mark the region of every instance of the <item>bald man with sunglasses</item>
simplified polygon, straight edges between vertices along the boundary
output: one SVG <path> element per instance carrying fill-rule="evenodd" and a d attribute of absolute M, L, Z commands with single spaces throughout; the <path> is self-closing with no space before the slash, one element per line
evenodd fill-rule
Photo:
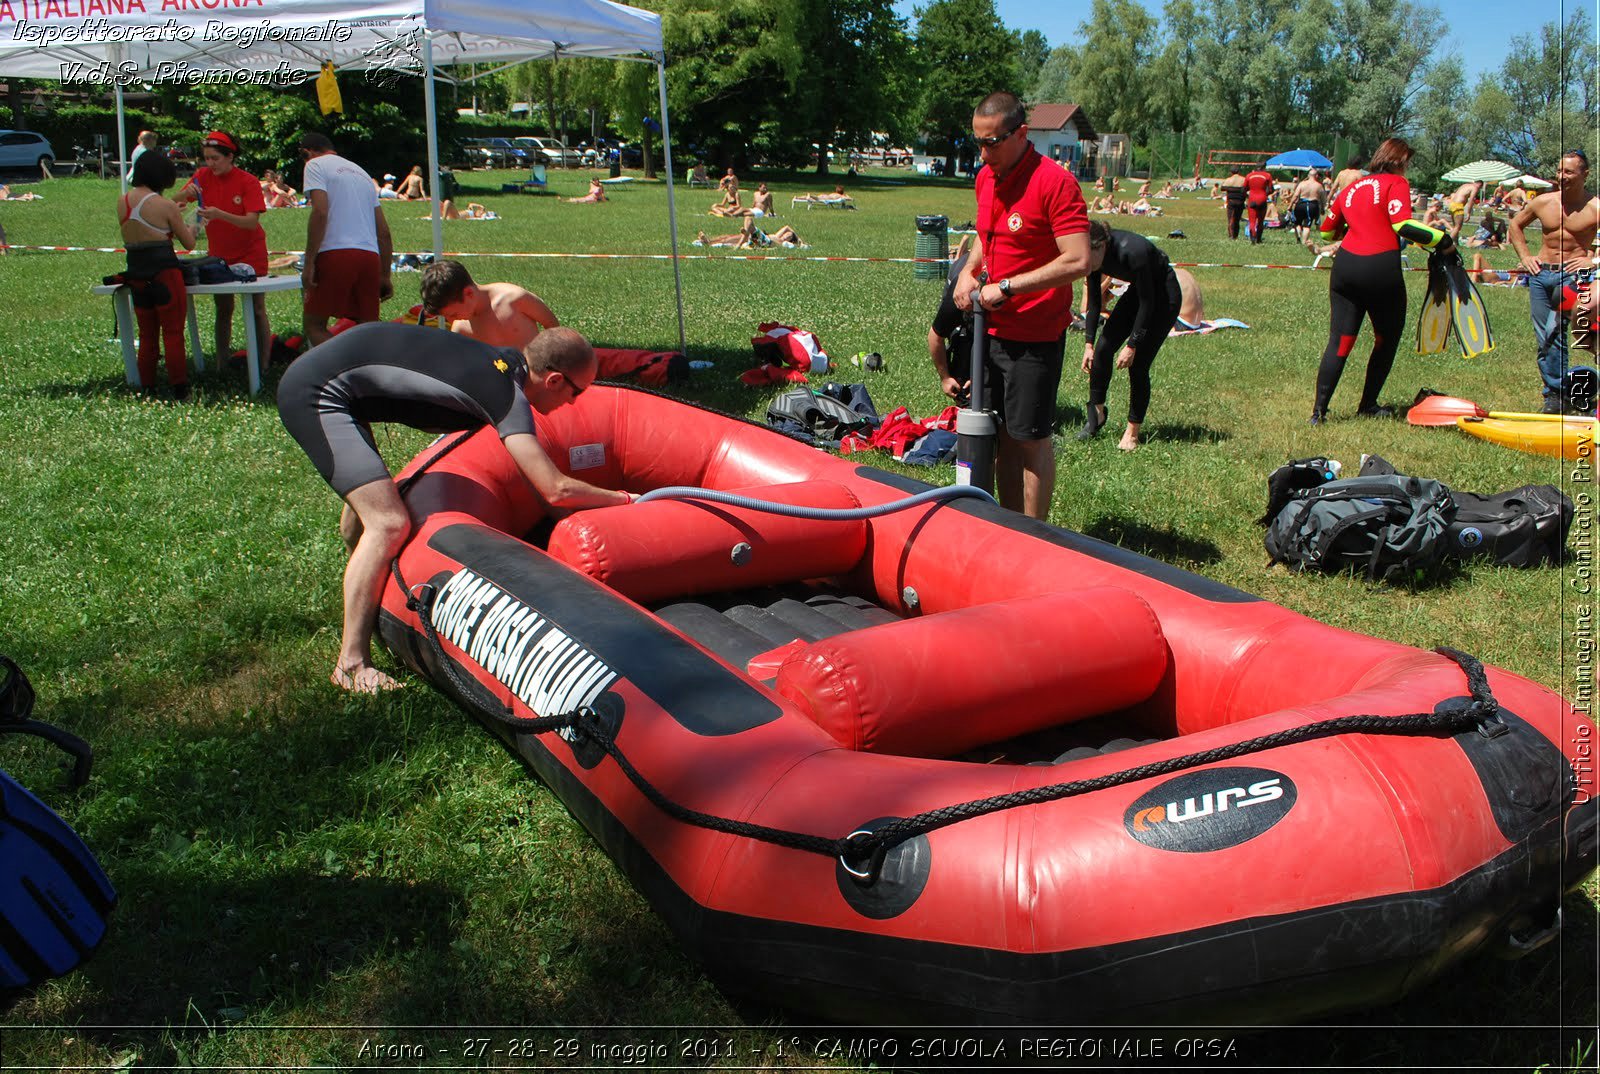
<path fill-rule="evenodd" d="M 975 181 L 977 238 L 956 283 L 954 301 L 963 312 L 972 309 L 972 291 L 981 289 L 979 301 L 987 315 L 986 398 L 977 404 L 999 414 L 1002 424 L 996 451 L 997 494 L 1001 505 L 1039 519 L 1047 518 L 1056 478 L 1053 438 L 1057 396 L 1063 365 L 1065 332 L 1072 318 L 1073 281 L 1088 275 L 1090 261 L 1087 210 L 1078 182 L 1068 171 L 1042 157 L 1027 139 L 1026 113 L 1018 97 L 999 91 L 986 97 L 976 108 L 971 127 L 984 164 Z"/>

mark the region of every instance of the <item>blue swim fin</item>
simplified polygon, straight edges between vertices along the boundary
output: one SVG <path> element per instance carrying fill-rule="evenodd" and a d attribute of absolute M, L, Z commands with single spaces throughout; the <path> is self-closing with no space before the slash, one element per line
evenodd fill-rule
<path fill-rule="evenodd" d="M 116 902 L 116 892 L 89 849 L 67 823 L 4 771 L 0 771 L 0 1007 L 12 993 L 75 969 L 96 949 L 106 934 L 106 917 Z M 27 718 L 34 695 L 23 673 L 8 658 L 0 657 L 0 733 L 27 733 L 49 739 L 75 755 L 74 781 L 88 777 L 89 748 L 74 736 Z"/>

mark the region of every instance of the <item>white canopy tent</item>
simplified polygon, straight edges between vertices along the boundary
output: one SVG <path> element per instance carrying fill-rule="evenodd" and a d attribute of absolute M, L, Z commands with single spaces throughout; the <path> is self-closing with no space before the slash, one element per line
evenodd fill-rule
<path fill-rule="evenodd" d="M 147 82 L 260 81 L 269 85 L 294 86 L 331 61 L 338 71 L 390 72 L 424 77 L 426 121 L 435 254 L 443 253 L 435 85 L 435 68 L 465 63 L 506 65 L 527 60 L 575 56 L 653 61 L 657 69 L 680 343 L 685 343 L 661 15 L 601 0 L 296 0 L 0 0 L 0 76 L 115 83 L 117 101 L 119 160 L 128 158 L 121 97 L 123 87 Z"/>

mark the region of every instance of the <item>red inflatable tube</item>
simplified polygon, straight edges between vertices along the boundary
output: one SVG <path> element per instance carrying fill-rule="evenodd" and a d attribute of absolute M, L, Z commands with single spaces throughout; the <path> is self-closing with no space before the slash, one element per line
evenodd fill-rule
<path fill-rule="evenodd" d="M 866 522 L 817 520 L 779 515 L 748 508 L 692 501 L 660 500 L 621 510 L 578 512 L 556 524 L 548 546 L 549 553 L 628 597 L 641 602 L 843 574 L 858 566 L 866 546 Z M 848 509 L 862 506 L 847 488 L 832 482 L 730 490 L 752 499 L 825 509 Z"/>
<path fill-rule="evenodd" d="M 779 669 L 774 687 L 847 749 L 921 757 L 951 756 L 972 748 L 1087 717 L 1118 711 L 1150 697 L 1166 671 L 1168 655 L 1158 622 L 1147 604 L 1128 590 L 1100 586 L 1082 591 L 1021 598 L 858 630 L 817 641 L 790 656 Z"/>

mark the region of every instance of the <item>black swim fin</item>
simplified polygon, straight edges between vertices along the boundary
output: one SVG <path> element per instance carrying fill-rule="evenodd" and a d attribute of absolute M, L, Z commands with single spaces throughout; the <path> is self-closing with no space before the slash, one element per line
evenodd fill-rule
<path fill-rule="evenodd" d="M 0 1009 L 19 991 L 76 968 L 96 949 L 106 934 L 106 917 L 116 902 L 116 892 L 89 849 L 67 823 L 4 771 L 0 771 Z M 0 656 L 0 733 L 19 732 L 43 736 L 76 755 L 75 777 L 88 775 L 88 747 L 74 736 L 28 719 L 34 693 L 23 674 L 11 660 Z"/>
<path fill-rule="evenodd" d="M 1467 274 L 1459 253 L 1453 251 L 1442 259 L 1449 286 L 1451 319 L 1464 358 L 1476 358 L 1495 349 L 1487 312 L 1479 293 Z"/>
<path fill-rule="evenodd" d="M 1452 326 L 1450 284 L 1442 256 L 1436 252 L 1429 255 L 1427 284 L 1417 322 L 1416 354 L 1439 354 L 1446 350 Z"/>

